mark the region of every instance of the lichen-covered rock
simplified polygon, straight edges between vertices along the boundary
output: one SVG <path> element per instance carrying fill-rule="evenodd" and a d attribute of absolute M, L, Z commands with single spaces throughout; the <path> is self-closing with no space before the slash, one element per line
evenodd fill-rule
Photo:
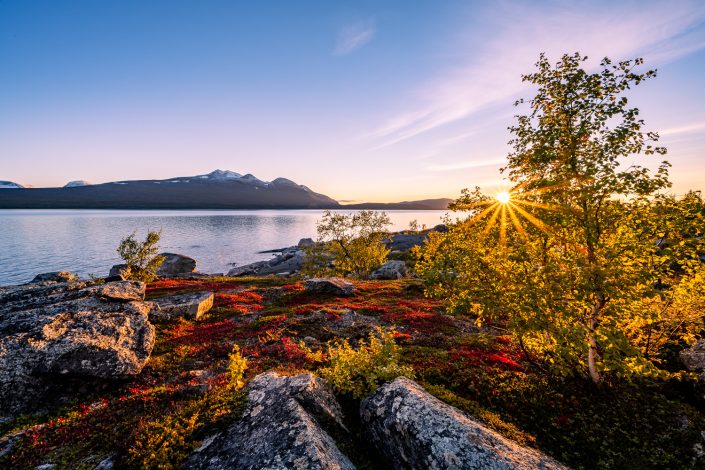
<path fill-rule="evenodd" d="M 374 317 L 357 313 L 349 309 L 334 310 L 328 309 L 300 315 L 295 315 L 288 318 L 286 324 L 286 330 L 305 341 L 306 337 L 313 338 L 317 341 L 323 342 L 343 338 L 353 340 L 367 339 L 380 325 L 379 320 Z"/>
<path fill-rule="evenodd" d="M 429 394 L 413 381 L 402 377 L 381 387 L 361 403 L 361 417 L 367 433 L 371 441 L 388 461 L 391 467 L 398 469 L 543 469 L 562 469 L 567 468 L 550 457 L 535 450 L 523 447 L 505 438 L 454 408 L 442 402 Z"/>
<path fill-rule="evenodd" d="M 69 283 L 27 285 L 4 288 L 0 293 L 0 416 L 12 416 L 20 412 L 30 411 L 41 405 L 44 397 L 58 393 L 55 388 L 61 383 L 60 377 L 74 378 L 113 379 L 138 374 L 146 363 L 154 344 L 155 330 L 147 318 L 152 304 L 143 301 L 145 287 L 143 283 L 125 281 L 103 284 L 87 281 Z"/>
<path fill-rule="evenodd" d="M 348 296 L 354 294 L 354 285 L 351 283 L 343 279 L 333 277 L 335 278 L 314 278 L 305 281 L 304 287 L 307 292 L 317 294 L 323 294 L 339 296 Z"/>
<path fill-rule="evenodd" d="M 164 261 L 157 271 L 157 275 L 161 277 L 168 277 L 192 273 L 196 271 L 196 260 L 181 254 L 169 253 L 162 253 L 159 255 L 164 257 Z"/>
<path fill-rule="evenodd" d="M 705 340 L 701 339 L 690 347 L 680 351 L 679 356 L 681 361 L 689 371 L 697 373 L 700 379 L 697 385 L 697 390 L 705 397 Z"/>
<path fill-rule="evenodd" d="M 167 322 L 176 320 L 182 318 L 198 320 L 213 307 L 214 295 L 212 292 L 195 292 L 158 298 L 153 301 L 154 307 L 151 311 L 149 317 L 150 321 L 155 322 Z"/>
<path fill-rule="evenodd" d="M 390 260 L 386 262 L 371 274 L 371 279 L 380 280 L 395 280 L 404 278 L 407 274 L 407 268 L 405 262 L 400 260 Z"/>
<path fill-rule="evenodd" d="M 242 417 L 221 434 L 207 439 L 202 446 L 191 454 L 184 467 L 188 469 L 252 469 L 297 469 L 346 470 L 355 468 L 346 456 L 340 452 L 331 436 L 325 431 L 323 427 L 335 427 L 342 432 L 346 432 L 342 422 L 342 414 L 340 407 L 326 383 L 321 379 L 308 374 L 286 377 L 273 372 L 267 372 L 254 378 L 247 387 L 248 403 Z"/>
<path fill-rule="evenodd" d="M 688 370 L 694 372 L 701 374 L 705 373 L 705 340 L 702 339 L 690 347 L 681 351 L 679 357 Z"/>
<path fill-rule="evenodd" d="M 69 272 L 65 271 L 61 271 L 59 272 L 52 272 L 39 274 L 34 277 L 30 283 L 53 282 L 69 282 L 77 280 L 77 276 Z"/>

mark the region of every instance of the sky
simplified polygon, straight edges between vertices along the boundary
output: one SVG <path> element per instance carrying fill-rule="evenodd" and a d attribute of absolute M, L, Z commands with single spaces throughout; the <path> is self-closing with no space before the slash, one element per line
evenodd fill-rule
<path fill-rule="evenodd" d="M 252 174 L 266 181 L 283 176 L 341 201 L 396 201 L 458 196 L 462 188 L 480 186 L 489 190 L 506 186 L 499 171 L 506 157 L 518 98 L 531 98 L 534 90 L 521 82 L 521 73 L 531 73 L 541 51 L 556 62 L 562 53 L 579 52 L 590 57 L 591 68 L 605 55 L 615 60 L 644 57 L 646 68 L 658 68 L 658 77 L 642 84 L 630 94 L 631 103 L 640 108 L 648 130 L 659 131 L 668 152 L 674 194 L 705 186 L 705 1 L 506 1 L 240 1 L 48 1 L 0 0 L 0 179 L 37 187 L 60 186 L 78 178 L 95 183 L 133 179 L 156 179 L 207 173 L 217 168 Z"/>

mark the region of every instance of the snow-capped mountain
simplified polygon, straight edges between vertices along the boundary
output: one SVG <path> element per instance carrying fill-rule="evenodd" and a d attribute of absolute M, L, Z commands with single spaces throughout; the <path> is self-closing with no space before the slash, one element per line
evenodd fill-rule
<path fill-rule="evenodd" d="M 37 188 L 6 192 L 0 195 L 0 208 L 77 208 L 152 209 L 200 209 L 333 208 L 339 207 L 338 202 L 324 195 L 315 192 L 286 178 L 277 178 L 269 182 L 261 180 L 250 173 L 244 175 L 228 170 L 219 169 L 203 175 L 171 178 L 162 180 L 130 180 L 91 185 L 83 181 L 73 181 L 62 188 Z"/>
<path fill-rule="evenodd" d="M 87 181 L 83 180 L 75 180 L 67 183 L 64 187 L 65 188 L 79 187 L 92 185 L 91 184 L 91 183 Z"/>
<path fill-rule="evenodd" d="M 9 181 L 0 181 L 0 189 L 21 189 L 25 187 L 21 185 L 20 184 Z"/>

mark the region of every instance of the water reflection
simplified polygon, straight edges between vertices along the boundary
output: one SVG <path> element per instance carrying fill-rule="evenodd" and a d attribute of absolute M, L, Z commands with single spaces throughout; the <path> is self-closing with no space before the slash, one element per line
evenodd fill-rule
<path fill-rule="evenodd" d="M 0 285 L 27 282 L 37 273 L 60 270 L 69 270 L 84 276 L 92 275 L 103 276 L 119 259 L 115 250 L 121 238 L 135 231 L 141 238 L 149 229 L 162 231 L 161 250 L 182 253 L 197 259 L 199 270 L 205 272 L 227 272 L 231 263 L 244 264 L 268 258 L 272 255 L 258 253 L 259 251 L 292 245 L 304 237 L 315 237 L 315 224 L 322 212 L 317 210 L 281 211 L 136 211 L 0 210 Z M 394 230 L 406 229 L 411 219 L 430 227 L 440 223 L 445 211 L 388 211 Z"/>

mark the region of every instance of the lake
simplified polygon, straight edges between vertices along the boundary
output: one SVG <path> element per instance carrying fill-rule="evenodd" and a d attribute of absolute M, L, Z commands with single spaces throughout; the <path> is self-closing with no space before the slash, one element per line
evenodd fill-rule
<path fill-rule="evenodd" d="M 257 252 L 294 245 L 302 238 L 315 238 L 316 232 L 315 226 L 323 212 L 319 210 L 200 211 L 132 211 L 110 210 L 0 210 L 0 285 L 28 282 L 38 273 L 66 270 L 77 273 L 81 276 L 105 276 L 112 265 L 121 262 L 115 250 L 121 239 L 135 231 L 141 240 L 148 230 L 162 230 L 161 251 L 180 253 L 197 259 L 197 271 L 208 273 L 226 273 L 234 264 L 241 265 L 270 258 L 271 254 L 263 254 Z M 406 230 L 413 219 L 429 227 L 440 224 L 447 211 L 386 211 L 393 223 L 392 230 Z"/>

